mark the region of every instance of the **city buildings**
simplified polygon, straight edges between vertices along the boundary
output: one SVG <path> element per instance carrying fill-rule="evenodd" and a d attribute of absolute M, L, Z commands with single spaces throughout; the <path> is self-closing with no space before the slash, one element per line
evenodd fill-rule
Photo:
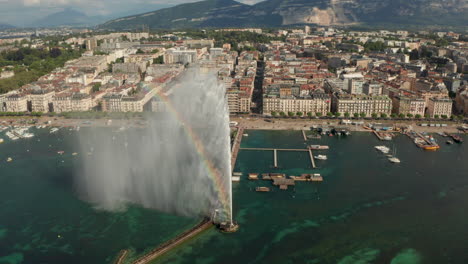
<path fill-rule="evenodd" d="M 390 115 L 392 108 L 392 101 L 389 97 L 385 96 L 375 96 L 361 95 L 339 94 L 334 94 L 332 101 L 332 112 L 337 113 L 361 114 L 362 113 L 369 117 L 373 114 L 383 114 Z"/>

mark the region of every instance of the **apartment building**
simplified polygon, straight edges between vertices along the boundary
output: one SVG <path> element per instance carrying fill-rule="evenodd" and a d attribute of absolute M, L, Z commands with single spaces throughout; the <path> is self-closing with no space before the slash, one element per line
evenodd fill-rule
<path fill-rule="evenodd" d="M 392 108 L 392 101 L 389 97 L 385 96 L 376 96 L 360 95 L 338 94 L 334 94 L 332 102 L 332 112 L 356 114 L 365 113 L 368 117 L 374 113 L 379 114 L 385 114 L 390 115 Z"/>
<path fill-rule="evenodd" d="M 438 116 L 444 116 L 444 115 L 448 117 L 452 115 L 452 109 L 453 101 L 447 98 L 443 99 L 435 98 L 431 98 L 428 105 L 427 114 L 431 116 L 431 117 Z"/>
<path fill-rule="evenodd" d="M 425 113 L 426 103 L 424 99 L 415 97 L 397 96 L 395 96 L 392 100 L 393 104 L 393 108 L 392 112 L 398 114 L 402 114 L 406 115 L 410 114 L 414 116 L 419 115 L 424 116 Z"/>
<path fill-rule="evenodd" d="M 263 99 L 263 115 L 271 115 L 272 112 L 278 112 L 276 113 L 285 112 L 283 113 L 293 112 L 294 113 L 301 112 L 305 114 L 309 112 L 314 113 L 320 113 L 324 115 L 330 111 L 331 101 L 329 95 L 324 93 L 313 93 L 309 96 L 303 97 L 299 97 L 291 96 L 283 97 L 275 95 L 265 95 Z"/>

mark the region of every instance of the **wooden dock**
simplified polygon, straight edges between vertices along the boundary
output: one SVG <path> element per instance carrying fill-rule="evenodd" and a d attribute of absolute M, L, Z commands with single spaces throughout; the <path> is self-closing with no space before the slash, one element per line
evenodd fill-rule
<path fill-rule="evenodd" d="M 312 150 L 310 148 L 306 149 L 286 149 L 268 148 L 240 148 L 240 150 L 244 150 L 261 151 L 273 151 L 274 168 L 278 168 L 277 156 L 277 152 L 280 151 L 285 151 L 304 152 L 308 152 L 309 154 L 310 159 L 312 167 L 315 169 L 316 168 L 315 159 L 314 159 Z"/>
<path fill-rule="evenodd" d="M 274 168 L 278 168 L 277 155 L 277 149 L 274 149 L 273 153 L 274 151 Z"/>
<path fill-rule="evenodd" d="M 261 151 L 276 151 L 274 150 L 281 151 L 293 151 L 302 152 L 306 152 L 309 150 L 307 149 L 288 149 L 270 148 L 240 148 L 240 150 L 244 150 Z"/>
<path fill-rule="evenodd" d="M 316 169 L 314 168 L 316 168 L 315 160 L 313 154 L 312 149 L 309 148 L 308 150 L 310 159 L 311 161 L 312 168 Z"/>
<path fill-rule="evenodd" d="M 307 142 L 307 137 L 305 131 L 306 130 L 302 130 L 302 134 L 305 142 L 306 140 Z"/>

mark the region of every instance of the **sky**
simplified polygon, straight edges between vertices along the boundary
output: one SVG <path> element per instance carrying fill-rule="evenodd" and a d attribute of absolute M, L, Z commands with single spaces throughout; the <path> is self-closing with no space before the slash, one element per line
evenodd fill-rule
<path fill-rule="evenodd" d="M 26 26 L 36 20 L 53 13 L 62 11 L 65 8 L 71 8 L 84 13 L 90 16 L 112 16 L 117 17 L 141 13 L 188 2 L 196 2 L 201 0 L 0 0 L 0 23 L 6 23 L 18 26 Z M 237 0 L 246 4 L 254 4 L 263 0 Z"/>

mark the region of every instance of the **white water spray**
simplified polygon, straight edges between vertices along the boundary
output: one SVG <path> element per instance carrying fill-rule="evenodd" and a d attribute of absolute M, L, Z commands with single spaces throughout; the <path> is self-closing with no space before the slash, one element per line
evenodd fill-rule
<path fill-rule="evenodd" d="M 155 113 L 147 119 L 148 127 L 139 129 L 130 129 L 116 133 L 109 129 L 95 128 L 81 131 L 79 135 L 79 145 L 83 154 L 76 178 L 78 189 L 82 198 L 105 210 L 123 210 L 127 204 L 134 204 L 167 212 L 190 216 L 211 216 L 216 209 L 220 221 L 232 222 L 232 197 L 230 135 L 229 118 L 224 85 L 220 84 L 214 74 L 201 74 L 197 69 L 190 69 L 177 81 L 169 98 L 170 103 L 165 102 L 169 111 L 162 113 Z"/>

